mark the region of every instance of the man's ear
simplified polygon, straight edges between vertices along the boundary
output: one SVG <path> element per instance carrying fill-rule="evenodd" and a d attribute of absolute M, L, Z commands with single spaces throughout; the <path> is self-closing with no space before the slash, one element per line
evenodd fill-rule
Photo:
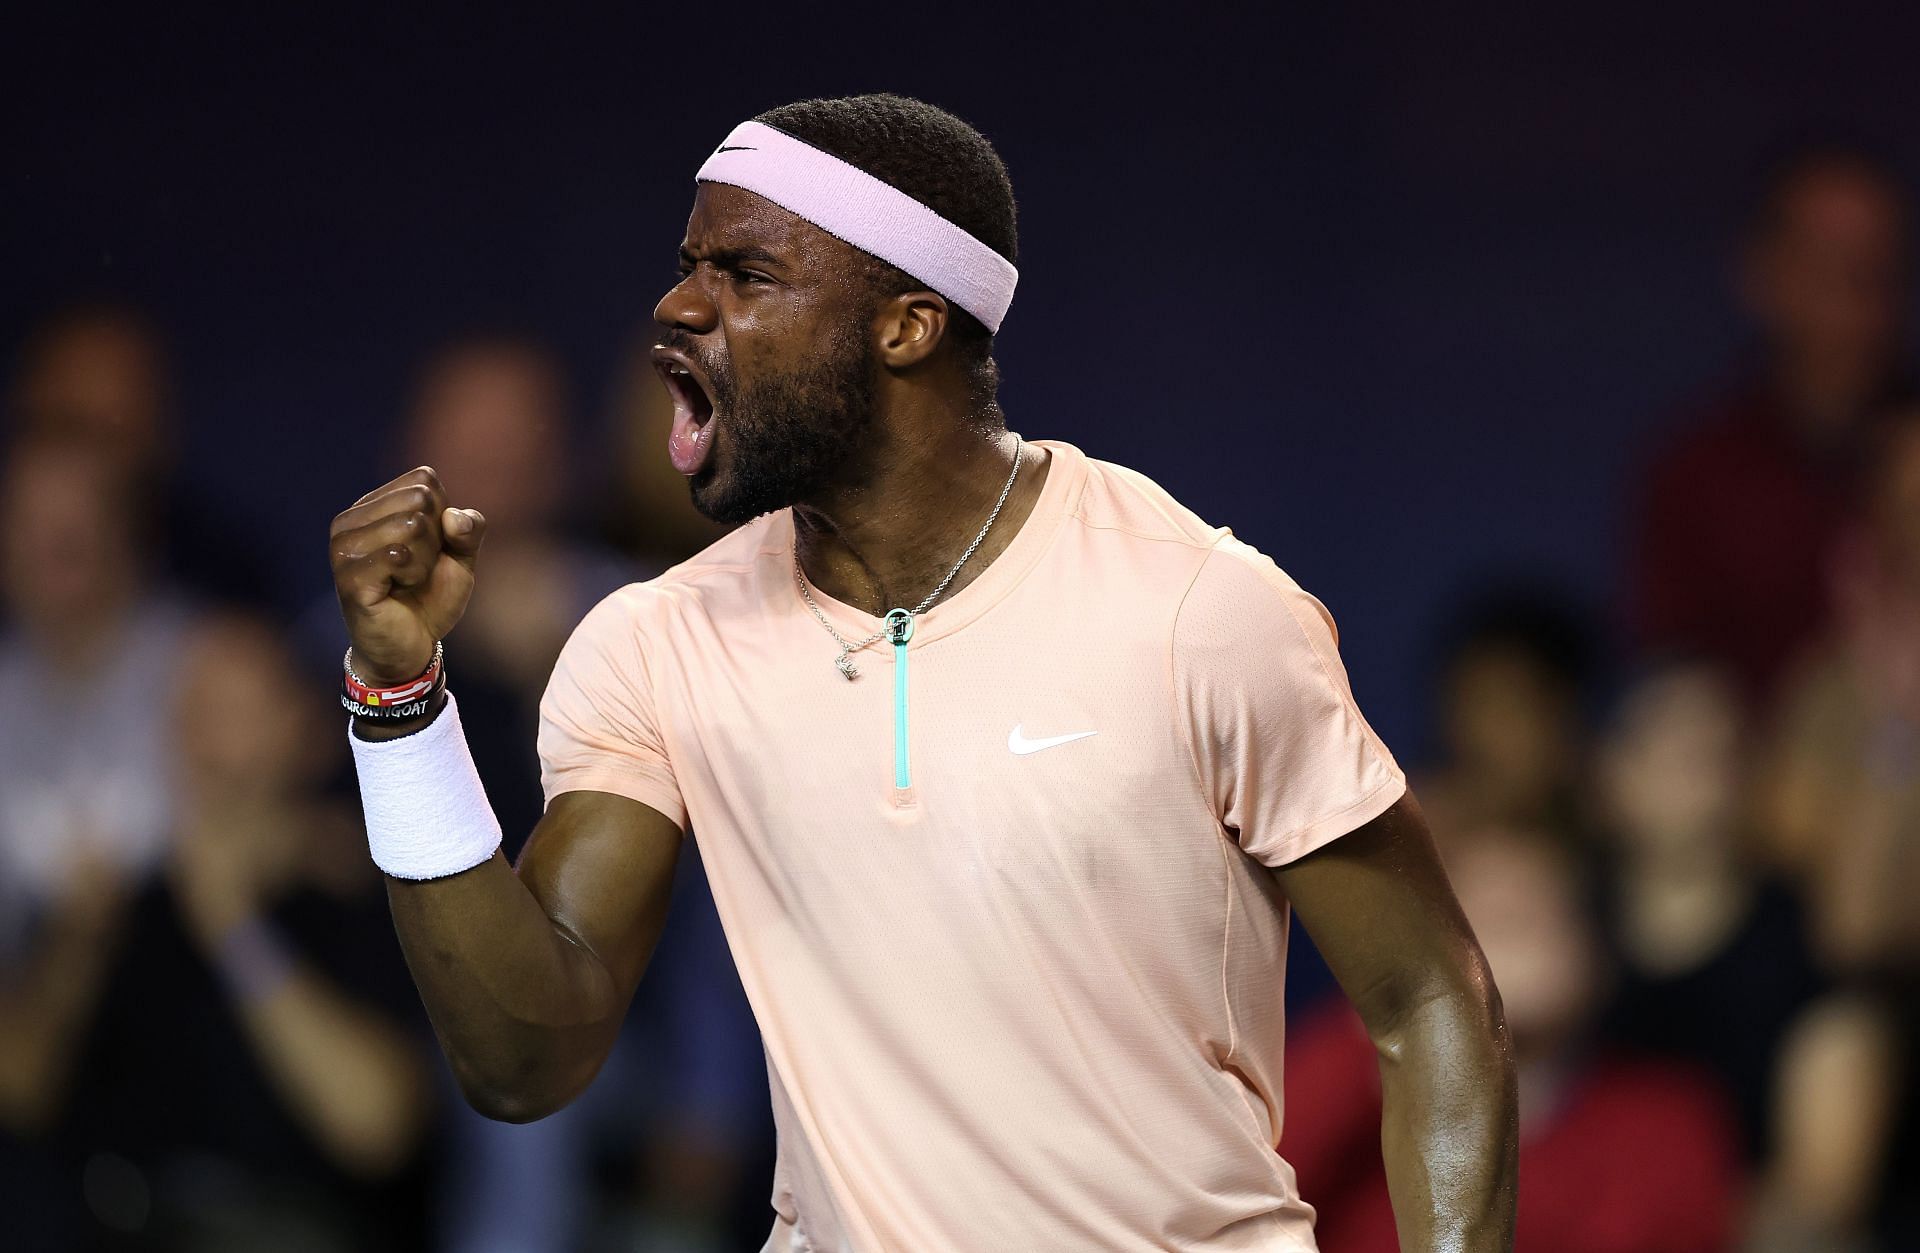
<path fill-rule="evenodd" d="M 880 359 L 891 369 L 904 369 L 925 361 L 935 350 L 948 330 L 950 313 L 947 302 L 938 294 L 928 291 L 914 291 L 892 297 L 882 307 L 876 320 Z"/>

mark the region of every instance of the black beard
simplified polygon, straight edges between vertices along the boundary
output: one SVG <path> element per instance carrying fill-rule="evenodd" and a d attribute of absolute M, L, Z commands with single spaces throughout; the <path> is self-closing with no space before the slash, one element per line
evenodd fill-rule
<path fill-rule="evenodd" d="M 819 495 L 846 465 L 873 424 L 873 349 L 862 328 L 850 326 L 808 363 L 787 373 L 763 377 L 748 388 L 740 387 L 730 369 L 708 369 L 715 411 L 725 425 L 713 435 L 725 438 L 725 448 L 715 447 L 710 463 L 691 479 L 692 502 L 706 518 L 734 525 Z"/>

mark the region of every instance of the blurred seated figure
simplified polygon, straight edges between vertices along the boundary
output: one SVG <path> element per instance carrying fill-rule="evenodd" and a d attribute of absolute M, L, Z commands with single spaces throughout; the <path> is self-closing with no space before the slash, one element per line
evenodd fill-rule
<path fill-rule="evenodd" d="M 1547 830 L 1572 843 L 1582 832 L 1581 767 L 1586 738 L 1584 700 L 1594 661 L 1594 646 L 1587 624 L 1575 607 L 1543 589 L 1516 587 L 1492 591 L 1470 604 L 1452 630 L 1442 654 L 1438 686 L 1438 761 L 1418 779 L 1418 790 L 1436 836 L 1444 849 L 1454 834 L 1491 825 Z"/>
<path fill-rule="evenodd" d="M 1748 1167 L 1760 1181 L 1753 1247 L 1834 1250 L 1854 1247 L 1862 1236 L 1884 1149 L 1890 1086 L 1889 1034 L 1871 1006 L 1826 993 L 1801 905 L 1787 883 L 1766 873 L 1747 834 L 1749 789 L 1743 704 L 1733 683 L 1711 666 L 1674 662 L 1645 674 L 1626 692 L 1599 755 L 1599 792 L 1609 841 L 1604 911 L 1618 975 L 1608 1034 L 1611 1043 L 1695 1063 L 1724 1081 L 1741 1123 Z"/>
<path fill-rule="evenodd" d="M 420 375 L 405 431 L 407 457 L 412 463 L 429 465 L 488 518 L 487 574 L 461 623 L 458 646 L 463 665 L 505 683 L 530 703 L 537 703 L 563 644 L 586 610 L 628 577 L 628 573 L 568 530 L 583 523 L 583 479 L 573 463 L 573 424 L 562 366 L 545 348 L 530 340 L 503 336 L 461 339 L 436 354 Z"/>
<path fill-rule="evenodd" d="M 275 631 L 259 621 L 224 617 L 199 628 L 177 658 L 178 682 L 148 697 L 169 710 L 179 797 L 164 875 L 130 890 L 94 1005 L 79 1035 L 58 1116 L 41 1140 L 40 1175 L 51 1182 L 33 1209 L 52 1229 L 35 1248 L 201 1250 L 418 1250 L 427 1239 L 419 1152 L 428 1099 L 426 1026 L 391 928 L 380 875 L 367 862 L 354 815 L 318 790 L 339 751 L 330 712 L 294 669 Z"/>
<path fill-rule="evenodd" d="M 174 419 L 175 390 L 164 344 L 153 324 L 137 310 L 117 304 L 80 304 L 52 314 L 28 335 L 8 402 L 11 427 L 23 438 L 51 437 L 76 443 L 116 473 L 133 503 L 142 541 L 167 579 L 206 599 L 252 604 L 274 590 L 264 576 L 272 568 L 263 555 L 215 509 L 201 485 L 181 482 L 175 474 L 180 455 Z"/>
<path fill-rule="evenodd" d="M 1782 705 L 1771 761 L 1765 815 L 1770 852 L 1778 865 L 1807 887 L 1820 951 L 1829 969 L 1881 1005 L 1900 1033 L 1903 1072 L 1893 1090 L 1906 1093 L 1881 1201 L 1886 1223 L 1901 1223 L 1902 1238 L 1920 1246 L 1920 1192 L 1911 1182 L 1920 1172 L 1920 910 L 1914 907 L 1920 896 L 1920 409 L 1896 411 L 1878 430 L 1862 525 L 1840 547 L 1833 569 L 1836 617 L 1830 636 L 1800 667 Z"/>
<path fill-rule="evenodd" d="M 1600 952 L 1571 856 L 1550 837 L 1489 829 L 1471 833 L 1448 849 L 1449 870 L 1502 995 L 1519 1076 L 1521 1132 L 1517 1253 L 1712 1253 L 1732 1247 L 1739 1188 L 1737 1125 L 1711 1078 L 1676 1065 L 1597 1050 L 1593 1034 L 1605 982 Z M 1339 1000 L 1290 1030 L 1286 1058 L 1286 1103 L 1281 1153 L 1296 1167 L 1303 1196 L 1316 1207 L 1319 1245 L 1331 1253 L 1397 1253 L 1398 1244 L 1379 1143 L 1380 1060 L 1350 1006 Z"/>
<path fill-rule="evenodd" d="M 137 881 L 159 864 L 172 818 L 171 789 L 165 757 L 168 715 L 162 695 L 174 674 L 186 615 L 174 598 L 152 589 L 137 559 L 134 517 L 117 473 L 89 447 L 66 437 L 40 436 L 14 446 L 0 472 L 0 602 L 6 627 L 0 643 L 0 832 L 0 969 L 30 940 L 43 907 L 59 898 L 98 896 L 82 884 L 103 876 Z"/>
<path fill-rule="evenodd" d="M 1788 666 L 1819 631 L 1825 613 L 1824 561 L 1847 514 L 1864 419 L 1905 387 L 1903 360 L 1909 254 L 1907 193 L 1887 169 L 1858 153 L 1824 148 L 1800 153 L 1773 171 L 1748 229 L 1739 270 L 1739 296 L 1758 338 L 1740 380 L 1694 414 L 1685 431 L 1648 467 L 1634 524 L 1628 585 L 1638 642 L 1646 653 L 1699 655 L 1727 668 L 1748 700 L 1766 702 Z"/>
<path fill-rule="evenodd" d="M 1911 974 L 1920 968 L 1920 913 L 1911 904 L 1920 891 L 1920 409 L 1890 419 L 1879 436 L 1864 526 L 1843 545 L 1833 570 L 1837 619 L 1831 636 L 1800 669 L 1781 712 L 1766 815 L 1773 854 L 1780 865 L 1811 886 L 1817 934 L 1828 962 L 1839 972 Z"/>

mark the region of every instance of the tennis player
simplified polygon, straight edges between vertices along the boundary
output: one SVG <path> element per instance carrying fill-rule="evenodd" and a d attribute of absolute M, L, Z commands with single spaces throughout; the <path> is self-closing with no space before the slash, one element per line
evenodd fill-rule
<path fill-rule="evenodd" d="M 483 1114 L 520 1122 L 555 1112 L 588 1085 L 609 1049 L 660 932 L 684 832 L 696 831 L 731 948 L 763 1034 L 780 1145 L 767 1251 L 1311 1251 L 1312 1211 L 1277 1149 L 1282 1123 L 1283 980 L 1290 910 L 1297 910 L 1377 1042 L 1385 1097 L 1383 1144 L 1405 1250 L 1507 1250 L 1515 1202 L 1515 1091 L 1497 996 L 1398 765 L 1354 705 L 1327 611 L 1260 552 L 1195 516 L 1141 474 L 1006 429 L 991 349 L 1016 288 L 1015 205 L 1004 167 L 983 136 L 938 108 L 891 95 L 788 104 L 735 128 L 702 164 L 655 360 L 676 405 L 668 452 L 704 513 L 741 526 L 686 564 L 608 597 L 577 627 L 543 699 L 538 745 L 548 808 L 513 867 L 466 747 L 441 645 L 467 605 L 486 523 L 422 467 L 380 487 L 333 520 L 332 563 L 351 642 L 344 685 L 369 833 L 409 963 L 459 1083 Z M 1170 433 L 1204 427 L 1205 413 L 1171 411 Z M 1232 202 L 1228 176 L 1194 199 Z"/>

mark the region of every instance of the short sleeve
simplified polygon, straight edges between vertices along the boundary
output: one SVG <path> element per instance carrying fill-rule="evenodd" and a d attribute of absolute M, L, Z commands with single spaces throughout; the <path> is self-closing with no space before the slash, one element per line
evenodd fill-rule
<path fill-rule="evenodd" d="M 1324 607 L 1261 553 L 1229 536 L 1207 556 L 1175 618 L 1172 661 L 1177 710 L 1213 813 L 1249 855 L 1272 867 L 1293 861 L 1378 817 L 1405 793 L 1405 775 L 1356 707 L 1336 645 L 1334 623 Z"/>
<path fill-rule="evenodd" d="M 645 592 L 638 586 L 617 591 L 591 610 L 571 635 L 559 658 L 540 705 L 538 741 L 542 789 L 547 804 L 564 792 L 590 790 L 622 795 L 657 810 L 684 829 L 688 818 L 657 719 L 638 602 Z"/>

